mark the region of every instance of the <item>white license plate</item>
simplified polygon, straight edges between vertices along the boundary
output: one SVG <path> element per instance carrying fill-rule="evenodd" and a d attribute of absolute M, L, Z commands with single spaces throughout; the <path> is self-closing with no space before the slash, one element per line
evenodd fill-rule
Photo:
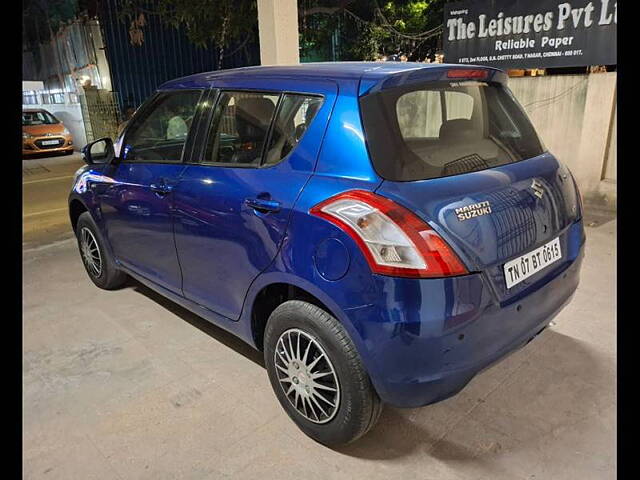
<path fill-rule="evenodd" d="M 504 271 L 507 289 L 508 289 L 530 277 L 558 260 L 562 257 L 559 238 L 555 239 L 540 247 L 528 253 L 508 262 L 504 266 Z"/>
<path fill-rule="evenodd" d="M 57 145 L 59 144 L 59 140 L 44 140 L 40 143 L 43 145 Z"/>

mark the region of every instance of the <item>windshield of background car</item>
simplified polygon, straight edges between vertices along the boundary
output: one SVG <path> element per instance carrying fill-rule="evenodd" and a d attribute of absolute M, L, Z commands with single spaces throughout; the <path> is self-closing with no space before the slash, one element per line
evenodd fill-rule
<path fill-rule="evenodd" d="M 383 178 L 394 181 L 407 181 L 437 178 L 486 169 L 515 162 L 542 154 L 544 148 L 531 123 L 509 89 L 503 84 L 471 81 L 427 83 L 390 89 L 364 96 L 360 100 L 362 118 L 368 147 L 375 169 Z"/>
<path fill-rule="evenodd" d="M 45 111 L 38 111 L 34 112 L 22 112 L 22 122 L 23 126 L 47 125 L 50 124 L 58 124 L 59 122 L 54 116 L 49 113 Z"/>

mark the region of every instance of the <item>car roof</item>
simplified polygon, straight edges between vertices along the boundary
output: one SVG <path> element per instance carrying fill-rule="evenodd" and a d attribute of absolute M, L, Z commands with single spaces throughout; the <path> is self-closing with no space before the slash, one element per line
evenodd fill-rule
<path fill-rule="evenodd" d="M 204 88 L 208 87 L 217 80 L 231 81 L 252 78 L 259 78 L 265 81 L 279 79 L 298 80 L 328 79 L 340 82 L 365 80 L 372 81 L 379 81 L 391 76 L 418 69 L 440 69 L 460 65 L 408 62 L 314 62 L 291 65 L 267 66 L 254 66 L 200 73 L 172 80 L 161 85 L 158 89 L 163 90 L 185 88 Z"/>

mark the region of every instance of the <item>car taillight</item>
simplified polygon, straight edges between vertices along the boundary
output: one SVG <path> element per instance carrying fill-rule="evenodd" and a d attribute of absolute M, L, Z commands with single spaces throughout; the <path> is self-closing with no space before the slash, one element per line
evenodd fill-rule
<path fill-rule="evenodd" d="M 433 277 L 441 277 L 467 274 L 468 272 L 458 257 L 442 238 L 428 225 L 409 210 L 386 198 L 367 191 L 353 190 L 333 196 L 310 209 L 310 213 L 332 222 L 352 237 L 361 249 L 374 273 L 395 276 L 424 278 Z"/>
<path fill-rule="evenodd" d="M 482 79 L 487 78 L 488 74 L 488 70 L 472 69 L 452 69 L 447 71 L 447 78 L 472 78 L 476 79 L 480 78 Z"/>

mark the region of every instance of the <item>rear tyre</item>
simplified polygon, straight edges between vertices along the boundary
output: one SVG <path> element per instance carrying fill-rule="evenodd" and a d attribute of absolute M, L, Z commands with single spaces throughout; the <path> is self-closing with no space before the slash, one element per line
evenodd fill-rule
<path fill-rule="evenodd" d="M 264 357 L 271 385 L 280 403 L 290 417 L 304 433 L 316 441 L 329 446 L 335 446 L 353 442 L 368 432 L 377 422 L 382 410 L 382 404 L 372 384 L 352 341 L 343 327 L 333 316 L 315 305 L 300 300 L 292 300 L 283 303 L 273 311 L 267 322 L 264 339 Z"/>
<path fill-rule="evenodd" d="M 108 290 L 116 289 L 124 285 L 127 279 L 127 275 L 116 267 L 117 266 L 105 247 L 104 241 L 92 217 L 88 212 L 83 212 L 78 219 L 76 229 L 76 236 L 81 257 L 87 273 L 94 284 L 100 288 Z"/>

